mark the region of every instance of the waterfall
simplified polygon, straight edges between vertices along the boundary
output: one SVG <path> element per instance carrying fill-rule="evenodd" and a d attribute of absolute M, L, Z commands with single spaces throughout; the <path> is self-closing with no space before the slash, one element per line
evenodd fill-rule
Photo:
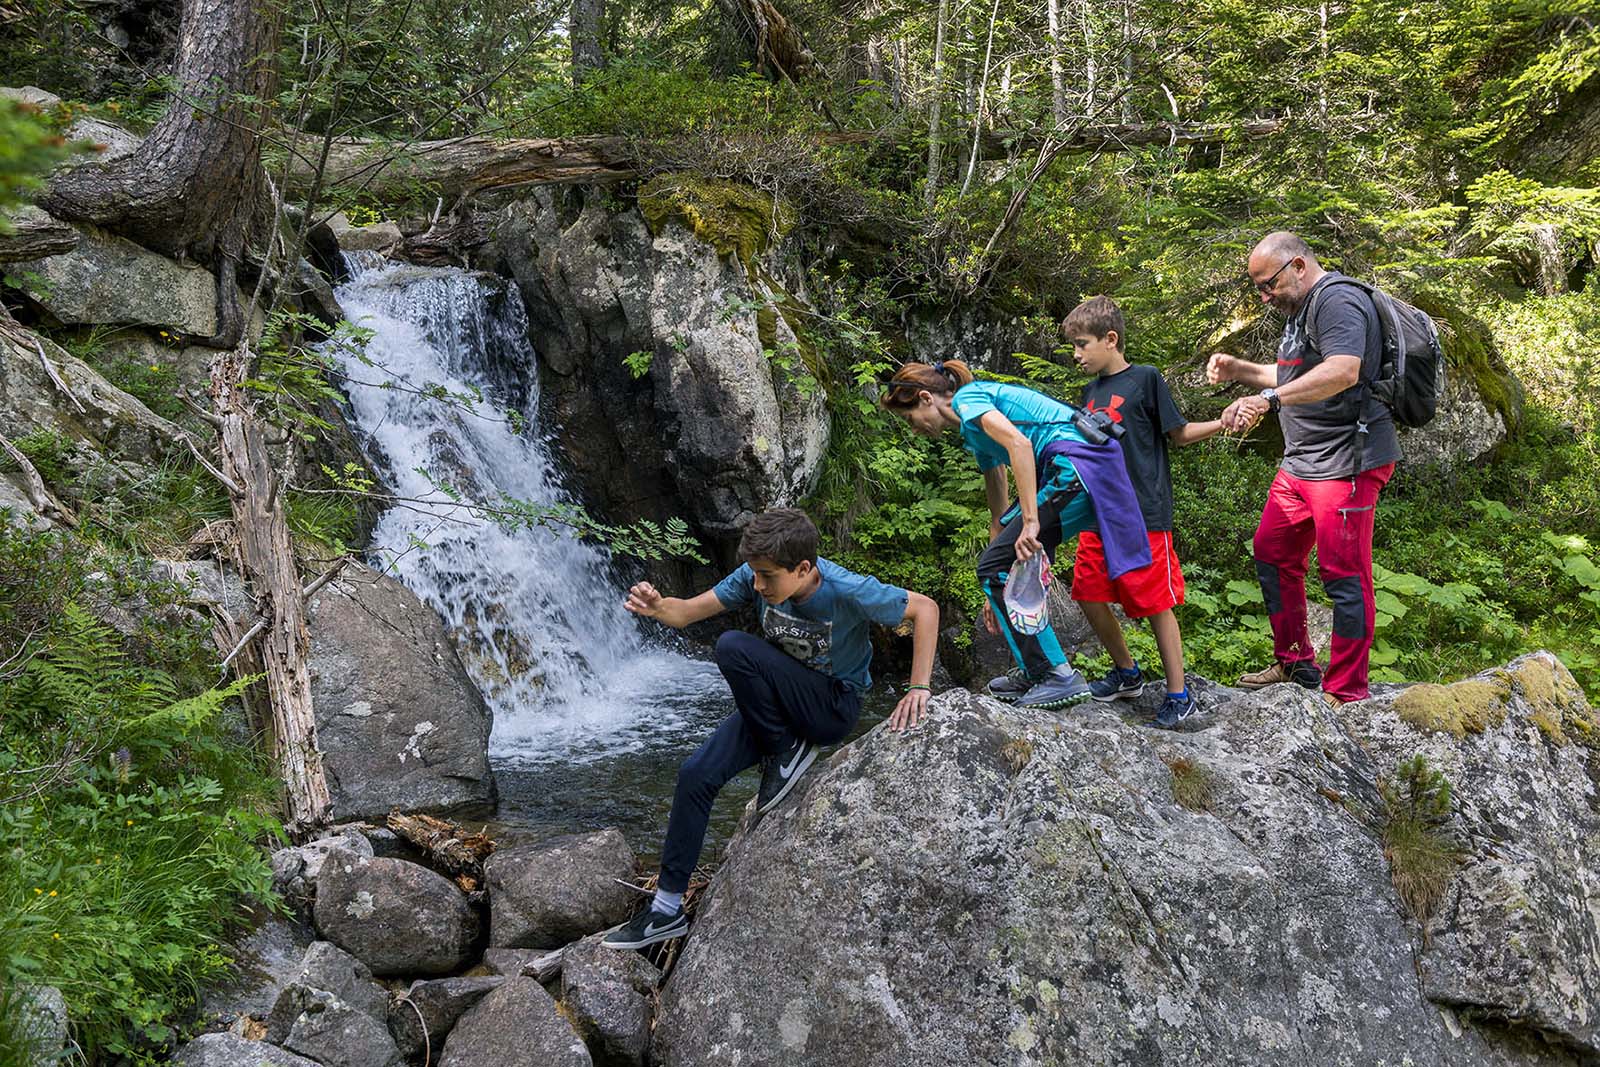
<path fill-rule="evenodd" d="M 548 443 L 538 424 L 536 366 L 519 294 L 501 278 L 454 269 L 413 267 L 350 256 L 350 278 L 335 294 L 348 319 L 372 334 L 362 350 L 330 345 L 329 352 L 345 378 L 353 425 L 386 490 L 402 500 L 382 513 L 369 554 L 440 614 L 495 717 L 490 753 L 501 760 L 583 762 L 650 746 L 695 727 L 708 703 L 727 700 L 715 667 L 645 643 L 604 550 L 556 528 L 512 529 L 474 514 L 434 483 L 470 501 L 492 505 L 504 494 L 538 504 L 571 505 Z M 523 416 L 520 434 L 504 414 L 509 408 Z"/>

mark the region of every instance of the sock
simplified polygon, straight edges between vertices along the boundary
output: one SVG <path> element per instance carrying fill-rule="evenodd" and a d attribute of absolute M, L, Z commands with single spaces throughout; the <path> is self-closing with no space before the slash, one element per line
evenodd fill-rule
<path fill-rule="evenodd" d="M 1142 675 L 1142 671 L 1136 659 L 1131 668 L 1117 668 L 1119 672 L 1123 677 L 1132 678 Z"/>
<path fill-rule="evenodd" d="M 674 914 L 681 909 L 683 893 L 673 893 L 657 889 L 652 903 L 651 910 L 669 915 Z"/>
<path fill-rule="evenodd" d="M 1168 692 L 1167 696 L 1181 702 L 1185 702 L 1189 700 L 1189 695 L 1187 687 L 1177 692 Z"/>

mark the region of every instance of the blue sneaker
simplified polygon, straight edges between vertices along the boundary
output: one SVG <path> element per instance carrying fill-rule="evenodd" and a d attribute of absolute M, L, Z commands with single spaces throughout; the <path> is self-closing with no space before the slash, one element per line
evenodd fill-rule
<path fill-rule="evenodd" d="M 1164 729 L 1173 729 L 1199 709 L 1195 698 L 1191 695 L 1181 698 L 1169 693 L 1165 697 L 1155 720 L 1151 725 Z"/>
<path fill-rule="evenodd" d="M 1109 703 L 1119 699 L 1123 700 L 1134 699 L 1142 692 L 1145 684 L 1142 671 L 1136 664 L 1130 671 L 1113 666 L 1104 678 L 1090 683 L 1092 698 L 1095 702 Z"/>
<path fill-rule="evenodd" d="M 1023 671 L 1017 668 L 1011 668 L 1003 675 L 990 679 L 986 690 L 989 696 L 1008 703 L 1015 702 L 1029 691 L 1034 684 Z"/>
<path fill-rule="evenodd" d="M 1041 709 L 1055 709 L 1062 708 L 1088 700 L 1092 695 L 1090 686 L 1082 674 L 1076 670 L 1064 665 L 1026 692 L 1017 702 L 1018 707 Z"/>

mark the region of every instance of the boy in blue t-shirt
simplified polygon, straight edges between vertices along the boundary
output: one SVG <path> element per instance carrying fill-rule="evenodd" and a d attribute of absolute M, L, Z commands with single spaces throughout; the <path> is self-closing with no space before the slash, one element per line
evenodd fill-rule
<path fill-rule="evenodd" d="M 729 684 L 737 708 L 681 767 L 665 839 L 657 891 L 652 906 L 604 939 L 606 947 L 634 950 L 687 932 L 681 899 L 698 860 L 715 795 L 736 775 L 759 762 L 763 767 L 756 812 L 762 815 L 783 800 L 823 746 L 838 743 L 853 729 L 861 710 L 860 695 L 870 688 L 870 624 L 914 623 L 911 683 L 888 720 L 895 732 L 917 725 L 926 713 L 939 613 L 932 599 L 855 573 L 817 556 L 818 532 L 803 511 L 780 507 L 757 516 L 744 528 L 738 552 L 745 563 L 710 590 L 688 599 L 664 597 L 647 581 L 632 586 L 625 607 L 677 629 L 752 602 L 757 610 L 763 636 L 737 631 L 724 632 L 717 642 L 714 658 Z"/>

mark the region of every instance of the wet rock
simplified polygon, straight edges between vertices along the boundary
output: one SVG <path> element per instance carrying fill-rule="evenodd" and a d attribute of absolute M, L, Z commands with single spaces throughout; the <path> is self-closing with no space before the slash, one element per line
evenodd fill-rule
<path fill-rule="evenodd" d="M 566 948 L 561 975 L 562 1002 L 579 1033 L 583 1036 L 596 1063 L 605 1067 L 643 1067 L 650 1037 L 651 997 L 660 979 L 660 971 L 638 953 L 605 948 L 596 935 Z"/>
<path fill-rule="evenodd" d="M 267 1023 L 267 1039 L 276 1043 L 284 1042 L 301 1014 L 321 1002 L 317 994 L 326 993 L 353 1009 L 379 1020 L 386 1018 L 388 995 L 374 980 L 370 969 L 358 959 L 329 942 L 320 941 L 311 944 L 303 955 L 299 969 L 294 973 L 276 1000 Z"/>
<path fill-rule="evenodd" d="M 399 247 L 403 239 L 400 229 L 394 222 L 385 220 L 362 226 L 355 226 L 343 212 L 336 212 L 327 219 L 325 225 L 342 252 L 369 251 L 387 255 Z"/>
<path fill-rule="evenodd" d="M 1600 898 L 1600 763 L 1591 742 L 1600 725 L 1552 657 L 1538 656 L 1480 680 L 1481 714 L 1432 716 L 1391 691 L 1332 711 L 1314 694 L 1284 684 L 1257 693 L 1208 689 L 1212 709 L 1184 733 L 1157 732 L 1097 705 L 1054 715 L 1017 711 L 964 692 L 940 694 L 926 726 L 902 736 L 878 728 L 815 769 L 782 807 L 734 838 L 664 993 L 651 1056 L 665 1067 L 954 1063 L 1237 1064 L 1571 1065 L 1594 1057 L 1600 915 L 1581 902 Z M 1428 926 L 1428 941 L 1397 893 L 1380 833 L 1391 811 L 1378 783 L 1394 777 L 1398 760 L 1421 751 L 1455 786 L 1452 825 L 1465 855 Z"/>
<path fill-rule="evenodd" d="M 827 440 L 828 420 L 821 392 L 803 387 L 807 346 L 797 302 L 776 278 L 786 271 L 777 252 L 755 264 L 725 257 L 675 219 L 663 219 L 656 233 L 634 207 L 619 209 L 602 191 L 539 190 L 507 206 L 495 219 L 481 260 L 516 280 L 528 310 L 530 336 L 540 356 L 542 404 L 586 500 L 601 514 L 627 519 L 684 517 L 712 541 L 730 546 L 748 515 L 802 499 L 815 481 Z M 638 352 L 650 353 L 648 370 L 636 378 L 623 361 Z"/>
<path fill-rule="evenodd" d="M 229 946 L 229 954 L 236 960 L 228 980 L 205 991 L 201 999 L 202 1014 L 244 1015 L 264 1018 L 271 1012 L 283 991 L 301 973 L 307 949 L 316 941 L 314 931 L 306 924 L 269 914 L 262 908 L 254 913 L 258 923 Z"/>
<path fill-rule="evenodd" d="M 319 933 L 366 964 L 375 975 L 440 975 L 459 970 L 471 962 L 479 926 L 477 917 L 455 885 L 427 868 L 401 860 L 364 857 L 338 849 L 329 856 L 317 881 L 314 917 Z"/>
<path fill-rule="evenodd" d="M 626 920 L 638 900 L 638 893 L 617 881 L 630 881 L 635 875 L 635 856 L 620 831 L 609 829 L 592 834 L 567 836 L 538 846 L 498 850 L 484 865 L 491 904 L 490 944 L 497 948 L 556 948 Z"/>
<path fill-rule="evenodd" d="M 173 1058 L 173 1063 L 179 1067 L 323 1067 L 315 1061 L 286 1051 L 269 1043 L 249 1040 L 231 1033 L 212 1033 L 200 1036 L 179 1049 Z"/>
<path fill-rule="evenodd" d="M 446 1041 L 440 1067 L 591 1067 L 592 1061 L 584 1043 L 557 1009 L 556 1001 L 532 978 L 510 978 L 461 1017 Z"/>
<path fill-rule="evenodd" d="M 402 997 L 392 1001 L 388 1010 L 389 1029 L 403 1055 L 410 1059 L 422 1059 L 426 1053 L 436 1060 L 450 1031 L 463 1014 L 505 982 L 505 978 L 497 976 L 477 976 L 415 981 Z"/>
<path fill-rule="evenodd" d="M 310 668 L 317 723 L 336 819 L 381 819 L 390 811 L 445 811 L 480 808 L 492 803 L 496 794 L 486 752 L 493 717 L 465 671 L 437 614 L 400 583 L 360 565 L 350 567 L 313 597 L 307 612 L 312 641 Z"/>
<path fill-rule="evenodd" d="M 216 333 L 216 282 L 211 272 L 201 267 L 184 265 L 92 226 L 79 226 L 80 239 L 74 251 L 16 264 L 7 272 L 20 279 L 22 291 L 64 325 L 138 325 L 169 328 L 191 336 L 208 337 Z"/>

